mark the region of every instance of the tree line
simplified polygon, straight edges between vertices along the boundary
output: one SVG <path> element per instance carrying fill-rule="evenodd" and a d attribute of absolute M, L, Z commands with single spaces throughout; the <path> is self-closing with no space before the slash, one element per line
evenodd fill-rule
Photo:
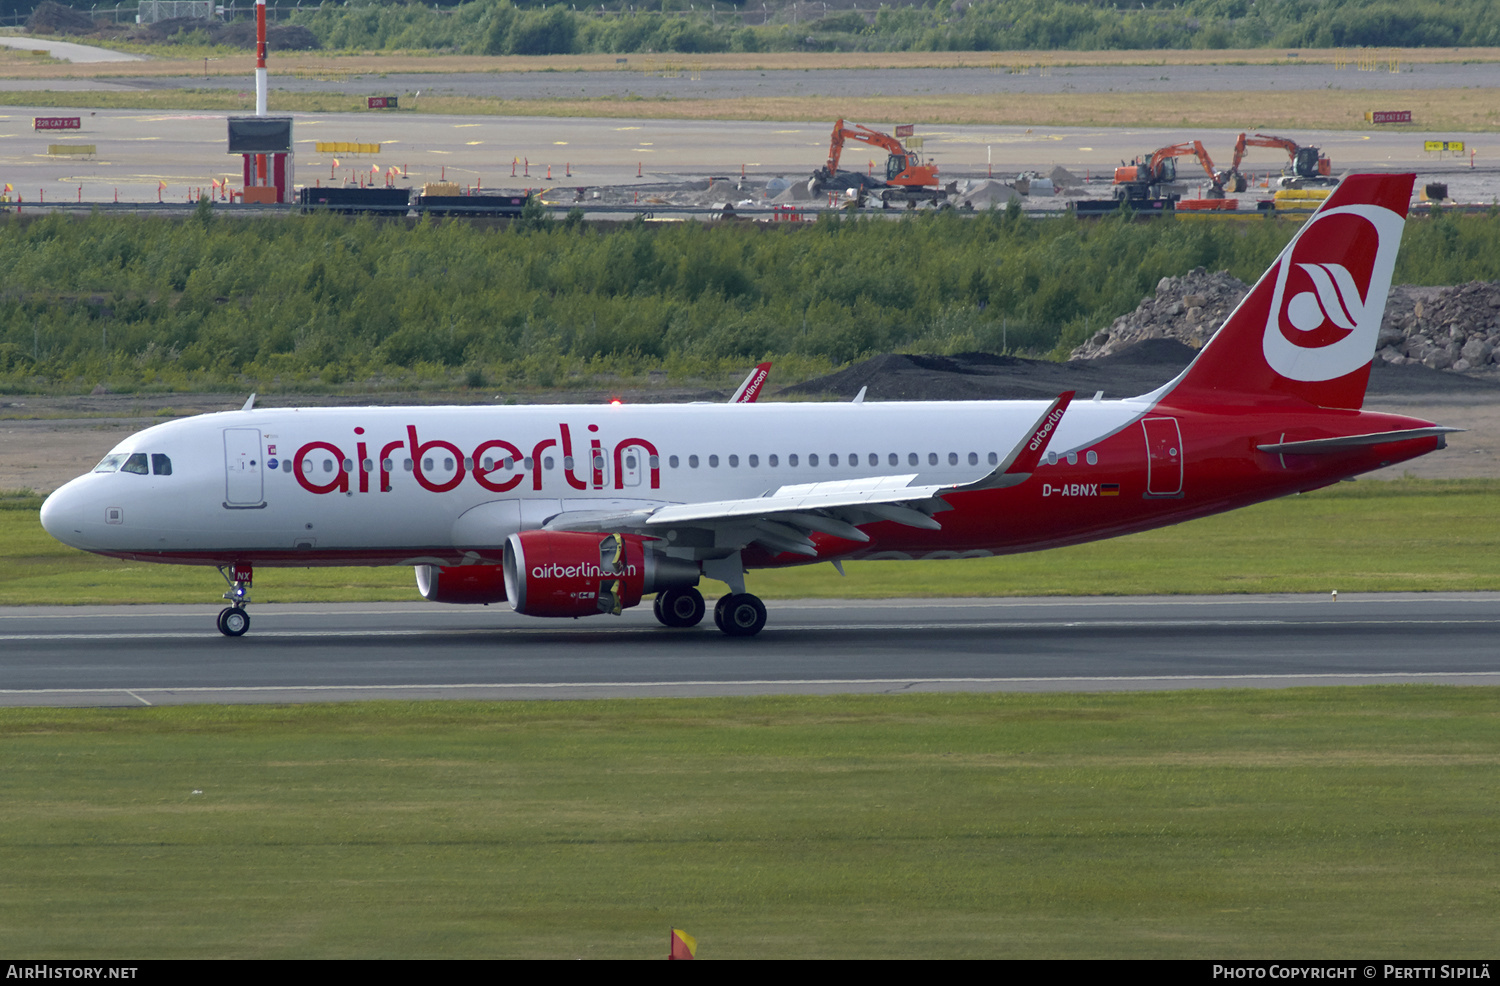
<path fill-rule="evenodd" d="M 678 377 L 745 366 L 763 358 L 824 367 L 892 350 L 945 353 L 978 350 L 1061 355 L 1151 294 L 1158 279 L 1200 266 L 1254 280 L 1295 230 L 1290 223 L 1132 223 L 1121 217 L 1094 222 L 1025 218 L 1016 210 L 965 218 L 948 213 L 895 220 L 828 215 L 808 224 L 624 224 L 614 228 L 544 219 L 497 228 L 457 221 L 405 222 L 328 216 L 225 220 L 204 206 L 194 220 L 122 216 L 7 216 L 0 225 L 0 387 L 11 392 L 88 388 L 102 381 L 119 390 L 242 387 L 296 389 L 351 381 L 553 387 L 579 376 L 633 376 L 663 369 Z M 1447 284 L 1500 278 L 1500 217 L 1482 214 L 1409 222 L 1396 276 L 1402 283 Z"/>
<path fill-rule="evenodd" d="M 384 0 L 360 0 L 347 4 L 329 2 L 293 13 L 288 21 L 311 29 L 325 48 L 369 50 L 442 50 L 473 54 L 662 53 L 817 50 L 870 51 L 967 51 L 1386 46 L 1500 46 L 1500 7 L 1486 0 L 1335 0 L 1133 0 L 1123 3 L 1088 0 L 933 0 L 914 6 L 871 5 L 863 10 L 833 10 L 818 18 L 806 18 L 819 4 L 801 3 L 802 19 L 792 22 L 786 4 L 758 9 L 753 4 L 665 2 L 656 11 L 621 0 L 599 4 L 544 3 L 539 0 L 478 0 L 439 7 Z"/>

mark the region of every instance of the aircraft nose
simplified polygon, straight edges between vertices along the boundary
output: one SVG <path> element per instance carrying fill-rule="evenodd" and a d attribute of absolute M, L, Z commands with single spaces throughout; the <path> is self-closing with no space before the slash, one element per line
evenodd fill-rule
<path fill-rule="evenodd" d="M 63 486 L 48 496 L 41 507 L 40 522 L 49 535 L 63 543 L 75 547 L 81 547 L 84 522 L 84 500 L 76 480 Z"/>

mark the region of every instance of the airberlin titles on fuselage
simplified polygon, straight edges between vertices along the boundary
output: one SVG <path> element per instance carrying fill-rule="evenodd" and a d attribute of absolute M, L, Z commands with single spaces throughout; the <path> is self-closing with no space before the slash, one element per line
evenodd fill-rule
<path fill-rule="evenodd" d="M 542 491 L 550 464 L 544 467 L 545 452 L 555 448 L 563 457 L 562 477 L 573 490 L 593 490 L 626 488 L 628 477 L 648 472 L 649 489 L 660 489 L 660 466 L 657 446 L 647 439 L 631 436 L 606 449 L 598 435 L 599 425 L 588 424 L 589 440 L 581 464 L 575 456 L 572 431 L 567 423 L 558 424 L 558 438 L 546 437 L 531 444 L 528 451 L 506 439 L 484 439 L 468 454 L 453 442 L 438 438 L 422 441 L 414 424 L 405 425 L 406 437 L 382 443 L 374 460 L 368 453 L 374 445 L 365 435 L 364 427 L 354 427 L 354 457 L 350 458 L 338 444 L 320 439 L 301 445 L 291 459 L 290 470 L 301 487 L 314 494 L 350 493 L 351 476 L 357 477 L 357 492 L 370 493 L 372 477 L 377 491 L 390 492 L 393 472 L 410 471 L 420 488 L 441 494 L 458 488 L 468 476 L 487 491 L 505 493 L 520 487 L 529 474 L 533 491 Z M 313 453 L 326 452 L 324 472 L 334 474 L 325 482 L 316 482 Z M 391 456 L 402 449 L 406 454 L 399 471 Z M 445 454 L 443 468 L 437 470 L 433 452 Z M 636 451 L 633 467 L 628 458 L 631 449 Z M 273 471 L 278 466 L 273 458 L 267 464 Z M 645 471 L 638 459 L 647 456 Z M 442 479 L 429 474 L 442 472 Z"/>

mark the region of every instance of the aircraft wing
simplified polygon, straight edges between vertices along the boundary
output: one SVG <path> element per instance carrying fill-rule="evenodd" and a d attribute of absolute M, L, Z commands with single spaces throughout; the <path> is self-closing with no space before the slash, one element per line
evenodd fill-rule
<path fill-rule="evenodd" d="M 695 528 L 714 532 L 713 545 L 745 547 L 756 542 L 774 552 L 787 552 L 814 557 L 819 553 L 809 534 L 821 533 L 860 543 L 871 540 L 859 526 L 883 521 L 932 530 L 942 528 L 932 515 L 952 509 L 941 497 L 952 493 L 1013 487 L 1028 479 L 1039 463 L 1074 393 L 1061 394 L 1039 418 L 1031 430 L 989 474 L 968 483 L 913 485 L 918 473 L 784 486 L 755 497 L 669 505 L 618 512 L 593 511 L 563 512 L 544 525 L 549 529 L 576 531 L 624 531 L 659 536 L 670 529 Z"/>

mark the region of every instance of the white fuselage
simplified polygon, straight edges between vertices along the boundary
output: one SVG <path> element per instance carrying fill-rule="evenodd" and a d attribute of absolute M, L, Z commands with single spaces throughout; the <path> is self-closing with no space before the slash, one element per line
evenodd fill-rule
<path fill-rule="evenodd" d="M 166 457 L 172 472 L 97 471 L 73 480 L 46 500 L 42 523 L 56 538 L 85 550 L 187 561 L 250 551 L 269 564 L 442 563 L 465 553 L 489 557 L 514 531 L 535 528 L 562 511 L 747 499 L 793 484 L 915 475 L 914 484 L 965 484 L 989 473 L 1026 435 L 1048 403 L 1038 401 L 429 407 L 259 409 L 204 415 L 151 427 L 117 444 L 110 458 Z M 1139 401 L 1081 401 L 1072 405 L 1050 447 L 1057 456 L 1080 453 L 1138 420 L 1151 406 Z"/>

